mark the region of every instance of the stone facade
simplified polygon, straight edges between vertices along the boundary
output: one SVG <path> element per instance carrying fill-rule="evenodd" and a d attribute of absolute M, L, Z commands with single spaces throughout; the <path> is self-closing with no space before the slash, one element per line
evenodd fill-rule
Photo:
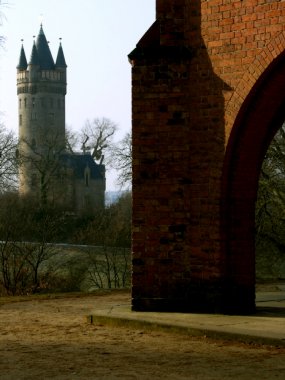
<path fill-rule="evenodd" d="M 80 214 L 85 212 L 92 213 L 97 207 L 104 207 L 105 181 L 105 167 L 101 164 L 97 164 L 89 154 L 75 154 L 66 152 L 65 118 L 66 72 L 67 67 L 61 43 L 59 47 L 55 63 L 51 54 L 42 26 L 33 46 L 30 61 L 27 62 L 24 49 L 22 45 L 17 72 L 17 82 L 19 125 L 19 157 L 20 161 L 19 190 L 21 195 L 34 195 L 42 201 L 54 201 L 63 205 L 68 211 Z"/>
<path fill-rule="evenodd" d="M 133 274 L 132 293 L 134 310 L 160 310 L 247 313 L 255 310 L 255 299 L 254 215 L 259 173 L 263 158 L 272 138 L 284 121 L 285 87 L 285 2 L 276 0 L 207 0 L 156 0 L 156 20 L 129 55 L 132 66 L 133 132 Z"/>

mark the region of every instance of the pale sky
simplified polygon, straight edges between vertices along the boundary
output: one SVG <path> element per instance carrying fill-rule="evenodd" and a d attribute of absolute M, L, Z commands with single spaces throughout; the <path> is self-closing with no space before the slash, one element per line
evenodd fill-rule
<path fill-rule="evenodd" d="M 33 36 L 38 36 L 41 20 L 54 60 L 56 57 L 60 38 L 62 38 L 62 44 L 67 66 L 66 125 L 74 130 L 79 130 L 84 124 L 87 119 L 106 117 L 117 123 L 119 128 L 118 139 L 131 129 L 131 67 L 126 56 L 134 49 L 136 44 L 155 20 L 155 0 L 1 0 L 8 5 L 0 7 L 6 16 L 0 29 L 0 35 L 4 35 L 6 39 L 5 46 L 0 52 L 0 106 L 1 120 L 8 130 L 18 131 L 18 116 L 16 86 L 16 67 L 18 63 L 22 38 L 27 59 L 29 62 L 33 41 Z M 107 175 L 107 190 L 115 190 L 113 174 Z"/>

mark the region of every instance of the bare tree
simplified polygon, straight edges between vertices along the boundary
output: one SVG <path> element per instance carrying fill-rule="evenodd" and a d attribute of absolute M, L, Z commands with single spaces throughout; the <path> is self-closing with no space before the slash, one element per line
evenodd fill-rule
<path fill-rule="evenodd" d="M 17 185 L 17 178 L 18 168 L 16 155 L 17 147 L 17 142 L 15 136 L 13 132 L 6 131 L 3 125 L 4 124 L 0 124 L 0 194 L 6 191 L 10 191 L 15 189 Z"/>
<path fill-rule="evenodd" d="M 117 178 L 117 182 L 120 187 L 127 189 L 131 187 L 132 177 L 132 138 L 131 133 L 127 133 L 121 141 L 115 143 L 113 139 L 117 130 L 117 125 L 108 118 L 95 118 L 93 121 L 87 120 L 79 135 L 80 147 L 83 153 L 90 153 L 94 159 L 100 163 L 104 160 L 104 164 L 116 170 L 118 174 Z M 75 140 L 74 135 L 72 135 L 71 142 Z M 74 143 L 70 145 L 74 148 Z"/>
<path fill-rule="evenodd" d="M 112 158 L 113 143 L 113 139 L 114 135 L 117 130 L 117 125 L 108 118 L 95 118 L 93 121 L 87 120 L 85 124 L 80 133 L 81 147 L 82 151 L 85 153 L 89 151 L 94 159 L 102 163 L 104 158 L 105 164 L 109 164 Z"/>
<path fill-rule="evenodd" d="M 118 171 L 117 181 L 118 185 L 122 188 L 130 188 L 132 183 L 132 138 L 131 133 L 127 133 L 123 139 L 113 147 L 113 156 L 112 167 Z"/>
<path fill-rule="evenodd" d="M 46 283 L 50 276 L 54 276 L 50 271 L 49 265 L 53 257 L 59 253 L 59 250 L 55 248 L 54 242 L 58 235 L 58 231 L 63 223 L 63 220 L 61 211 L 53 207 L 43 209 L 31 198 L 24 198 L 20 197 L 16 194 L 6 194 L 1 197 L 0 222 L 0 283 L 7 294 L 21 294 L 34 293 L 46 287 L 42 280 L 44 277 Z"/>
<path fill-rule="evenodd" d="M 65 134 L 66 142 L 66 151 L 69 153 L 73 154 L 76 152 L 76 148 L 78 144 L 78 138 L 79 140 L 77 133 L 71 130 L 71 128 L 67 127 L 66 128 Z"/>
<path fill-rule="evenodd" d="M 80 222 L 80 227 L 74 232 L 73 242 L 76 244 L 81 244 L 112 247 L 130 247 L 131 243 L 131 224 L 132 202 L 131 192 L 126 192 L 119 198 L 117 202 L 97 211 L 91 219 L 87 220 L 87 223 Z"/>
<path fill-rule="evenodd" d="M 3 21 L 5 18 L 4 12 L 0 11 L 0 26 L 4 25 L 3 24 Z M 5 37 L 2 35 L 0 35 L 0 47 L 3 47 L 5 41 Z M 8 3 L 6 2 L 2 2 L 4 1 L 0 0 L 0 9 L 3 9 L 3 7 L 8 5 Z"/>
<path fill-rule="evenodd" d="M 31 273 L 27 266 L 26 258 L 18 249 L 16 243 L 21 239 L 23 232 L 22 227 L 26 227 L 29 218 L 23 208 L 18 197 L 14 194 L 6 194 L 1 196 L 0 223 L 0 282 L 3 292 L 3 288 L 7 294 L 13 295 L 22 293 L 30 277 Z"/>
<path fill-rule="evenodd" d="M 0 122 L 0 193 L 14 189 L 16 186 L 16 174 L 17 170 L 16 159 L 15 152 L 16 154 L 16 140 L 14 134 L 5 130 L 3 123 Z M 0 0 L 0 26 L 2 26 L 5 16 L 2 11 L 3 7 L 9 4 Z M 1 49 L 4 45 L 5 39 L 4 35 L 0 35 L 0 45 Z"/>
<path fill-rule="evenodd" d="M 130 248 L 106 247 L 101 247 L 102 252 L 95 248 L 89 247 L 88 251 L 89 261 L 86 280 L 90 287 L 101 288 L 126 288 L 130 286 L 131 270 L 131 257 Z"/>
<path fill-rule="evenodd" d="M 27 284 L 31 276 L 31 272 L 27 266 L 26 257 L 22 255 L 22 254 L 12 242 L 6 240 L 1 242 L 0 249 L 0 278 L 1 290 L 5 289 L 6 294 L 10 295 L 23 294 L 27 288 Z"/>

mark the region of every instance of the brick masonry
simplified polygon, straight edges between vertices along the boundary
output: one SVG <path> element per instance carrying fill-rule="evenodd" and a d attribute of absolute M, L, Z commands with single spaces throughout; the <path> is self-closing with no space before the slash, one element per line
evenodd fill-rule
<path fill-rule="evenodd" d="M 285 2 L 273 0 L 204 0 L 156 0 L 156 20 L 129 56 L 132 66 L 133 142 L 133 274 L 132 293 L 134 310 L 159 310 L 246 313 L 254 311 L 255 302 L 254 211 L 259 171 L 265 152 L 272 138 L 285 119 L 285 53 Z"/>

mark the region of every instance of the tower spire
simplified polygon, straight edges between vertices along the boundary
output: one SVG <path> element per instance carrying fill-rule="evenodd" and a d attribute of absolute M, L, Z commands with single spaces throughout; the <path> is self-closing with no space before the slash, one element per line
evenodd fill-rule
<path fill-rule="evenodd" d="M 20 70 L 26 70 L 27 68 L 27 61 L 23 45 L 23 39 L 20 41 L 22 42 L 20 54 L 19 62 L 17 66 L 17 69 Z"/>
<path fill-rule="evenodd" d="M 67 67 L 63 51 L 62 46 L 61 40 L 62 40 L 60 37 L 60 42 L 58 51 L 56 61 L 56 67 L 61 68 L 65 68 Z"/>
<path fill-rule="evenodd" d="M 41 22 L 40 29 L 40 30 L 36 40 L 36 46 L 38 53 L 40 68 L 46 70 L 54 69 L 54 61 L 46 38 L 43 29 L 42 23 Z"/>
<path fill-rule="evenodd" d="M 40 64 L 39 57 L 37 49 L 35 42 L 35 40 L 33 44 L 30 60 L 29 63 L 29 65 L 38 65 Z"/>

